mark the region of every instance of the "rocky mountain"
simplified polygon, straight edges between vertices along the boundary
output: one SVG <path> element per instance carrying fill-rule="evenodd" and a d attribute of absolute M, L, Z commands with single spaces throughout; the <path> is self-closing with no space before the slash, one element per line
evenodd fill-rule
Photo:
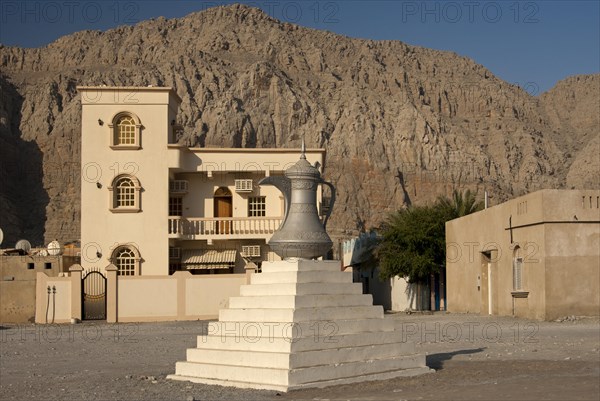
<path fill-rule="evenodd" d="M 600 188 L 600 74 L 590 76 L 576 76 L 568 78 L 560 82 L 553 88 L 540 96 L 541 106 L 547 120 L 559 134 L 555 139 L 568 158 L 573 158 L 566 179 L 566 188 Z"/>
<path fill-rule="evenodd" d="M 397 41 L 359 40 L 277 21 L 259 10 L 240 5 L 213 8 L 178 19 L 158 18 L 104 32 L 84 31 L 60 38 L 46 47 L 30 49 L 0 46 L 0 224 L 6 235 L 5 247 L 23 236 L 39 244 L 53 239 L 70 240 L 79 237 L 80 103 L 76 85 L 172 85 L 183 100 L 178 120 L 186 128 L 182 142 L 207 147 L 298 147 L 304 134 L 308 146 L 327 148 L 326 178 L 334 182 L 339 192 L 330 227 L 334 238 L 379 225 L 388 213 L 405 205 L 426 203 L 455 188 L 491 191 L 493 204 L 541 188 L 599 188 L 598 143 L 599 75 L 571 77 L 538 98 L 494 76 L 488 69 L 456 54 L 413 46 Z"/>

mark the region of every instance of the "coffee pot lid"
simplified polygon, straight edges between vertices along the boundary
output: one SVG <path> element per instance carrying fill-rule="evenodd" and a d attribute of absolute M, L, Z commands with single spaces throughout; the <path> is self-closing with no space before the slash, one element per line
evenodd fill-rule
<path fill-rule="evenodd" d="M 305 153 L 306 151 L 305 142 L 303 136 L 302 140 L 300 160 L 290 167 L 285 171 L 285 176 L 290 178 L 297 177 L 313 177 L 318 178 L 320 177 L 320 173 L 318 169 L 307 161 Z"/>

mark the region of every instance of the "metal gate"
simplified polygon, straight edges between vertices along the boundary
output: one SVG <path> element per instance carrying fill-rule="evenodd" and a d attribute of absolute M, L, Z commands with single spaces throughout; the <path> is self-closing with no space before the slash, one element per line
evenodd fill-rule
<path fill-rule="evenodd" d="M 82 277 L 82 320 L 106 320 L 106 278 L 99 270 L 90 270 Z"/>

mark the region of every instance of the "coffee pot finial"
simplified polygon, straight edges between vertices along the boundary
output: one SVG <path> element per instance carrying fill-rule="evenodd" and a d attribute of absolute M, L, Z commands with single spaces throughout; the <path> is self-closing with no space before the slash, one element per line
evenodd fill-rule
<path fill-rule="evenodd" d="M 301 150 L 301 154 L 300 159 L 306 159 L 305 152 L 306 152 L 306 148 L 305 143 L 304 134 L 302 135 Z"/>

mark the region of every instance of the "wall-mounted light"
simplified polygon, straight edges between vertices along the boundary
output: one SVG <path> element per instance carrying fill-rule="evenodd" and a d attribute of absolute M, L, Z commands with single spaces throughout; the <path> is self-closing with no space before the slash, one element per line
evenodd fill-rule
<path fill-rule="evenodd" d="M 104 124 L 103 120 L 99 118 L 98 120 L 98 124 L 101 126 Z"/>
<path fill-rule="evenodd" d="M 97 182 L 96 185 L 98 189 L 102 188 L 102 184 L 99 182 Z"/>

